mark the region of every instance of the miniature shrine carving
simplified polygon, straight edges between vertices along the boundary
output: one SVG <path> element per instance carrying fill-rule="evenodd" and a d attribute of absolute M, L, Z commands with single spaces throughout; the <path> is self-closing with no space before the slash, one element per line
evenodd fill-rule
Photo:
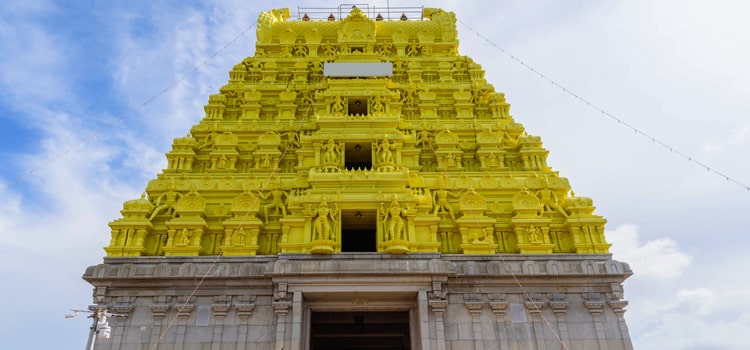
<path fill-rule="evenodd" d="M 592 200 L 572 194 L 569 183 L 547 165 L 547 154 L 540 137 L 531 135 L 512 116 L 504 95 L 487 82 L 482 65 L 459 53 L 454 13 L 425 7 L 423 21 L 408 21 L 408 25 L 394 26 L 400 20 L 373 16 L 355 7 L 331 18 L 292 20 L 288 8 L 264 12 L 258 19 L 256 53 L 231 67 L 227 84 L 207 98 L 203 118 L 183 137 L 174 138 L 173 149 L 167 153 L 167 168 L 146 187 L 147 198 L 126 202 L 123 217 L 110 223 L 111 235 L 107 256 L 242 255 L 290 253 L 334 253 L 347 250 L 341 239 L 362 229 L 351 216 L 358 211 L 378 218 L 367 229 L 375 230 L 372 250 L 391 253 L 432 252 L 475 254 L 516 253 L 527 254 L 576 253 L 608 253 L 604 233 L 605 219 L 595 214 Z M 326 76 L 328 63 L 390 64 L 390 74 L 371 76 L 355 70 L 350 77 Z"/>

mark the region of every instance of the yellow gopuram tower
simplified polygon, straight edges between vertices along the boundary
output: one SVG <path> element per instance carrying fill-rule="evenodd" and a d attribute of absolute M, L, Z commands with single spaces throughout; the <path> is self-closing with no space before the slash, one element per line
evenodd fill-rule
<path fill-rule="evenodd" d="M 306 13 L 291 21 L 289 9 L 275 9 L 258 16 L 256 53 L 231 68 L 228 83 L 208 98 L 204 118 L 184 137 L 174 139 L 166 170 L 150 181 L 142 198 L 124 202 L 121 218 L 111 222 L 111 240 L 103 263 L 89 268 L 83 277 L 95 287 L 94 303 L 116 313 L 111 338 L 97 341 L 97 349 L 579 349 L 632 349 L 624 316 L 622 283 L 631 273 L 628 265 L 612 260 L 604 236 L 605 219 L 595 214 L 591 199 L 573 195 L 568 181 L 548 166 L 540 137 L 531 135 L 511 117 L 505 97 L 485 80 L 482 66 L 458 52 L 455 14 L 436 8 L 400 8 L 398 14 L 375 13 L 369 8 L 352 8 Z"/>

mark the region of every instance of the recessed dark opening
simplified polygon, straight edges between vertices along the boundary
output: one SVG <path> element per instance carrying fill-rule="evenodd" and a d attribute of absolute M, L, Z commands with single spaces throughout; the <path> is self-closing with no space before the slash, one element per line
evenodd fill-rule
<path fill-rule="evenodd" d="M 375 210 L 342 210 L 342 242 L 342 252 L 373 252 L 377 251 L 376 238 L 376 226 L 377 214 Z"/>
<path fill-rule="evenodd" d="M 351 116 L 359 115 L 363 116 L 368 114 L 368 99 L 365 97 L 349 97 L 348 102 L 349 100 L 348 107 L 348 114 Z"/>
<path fill-rule="evenodd" d="M 312 312 L 311 316 L 310 337 L 310 350 L 329 350 L 348 349 L 377 350 L 390 349 L 399 350 L 410 349 L 409 315 L 408 311 L 398 311 L 394 312 Z"/>
<path fill-rule="evenodd" d="M 345 149 L 345 168 L 349 170 L 363 169 L 372 169 L 372 147 L 371 142 L 357 142 L 347 141 Z"/>

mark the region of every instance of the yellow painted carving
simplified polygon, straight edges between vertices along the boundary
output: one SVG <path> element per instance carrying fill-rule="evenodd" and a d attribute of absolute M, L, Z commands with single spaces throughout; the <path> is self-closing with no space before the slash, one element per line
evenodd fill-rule
<path fill-rule="evenodd" d="M 255 54 L 230 68 L 228 83 L 206 99 L 203 118 L 186 136 L 175 138 L 164 170 L 149 182 L 143 197 L 123 203 L 122 217 L 110 222 L 110 242 L 104 251 L 111 257 L 225 255 L 271 255 L 281 253 L 332 254 L 344 251 L 372 251 L 394 253 L 437 252 L 459 254 L 606 254 L 610 248 L 604 237 L 605 219 L 595 214 L 592 199 L 573 195 L 568 181 L 550 168 L 541 138 L 530 134 L 512 117 L 505 96 L 487 81 L 480 63 L 459 54 L 455 14 L 441 9 L 424 8 L 424 20 L 376 19 L 356 8 L 342 18 L 294 20 L 284 7 L 259 14 Z M 337 77 L 325 76 L 327 63 L 390 64 L 392 75 Z"/>

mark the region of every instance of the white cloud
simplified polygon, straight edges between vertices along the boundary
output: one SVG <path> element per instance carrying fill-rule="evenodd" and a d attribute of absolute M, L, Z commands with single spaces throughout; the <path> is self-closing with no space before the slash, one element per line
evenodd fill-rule
<path fill-rule="evenodd" d="M 750 333 L 750 301 L 747 297 L 750 293 L 749 289 L 740 287 L 732 290 L 717 290 L 705 287 L 701 287 L 694 289 L 682 289 L 672 296 L 671 302 L 649 309 L 644 309 L 643 322 L 650 325 L 644 332 L 633 337 L 635 348 L 642 349 L 674 350 L 683 349 L 750 349 L 750 338 L 744 336 Z"/>
<path fill-rule="evenodd" d="M 748 133 L 749 129 L 746 125 L 735 130 L 724 137 L 714 138 L 705 141 L 703 145 L 703 151 L 707 154 L 714 154 L 725 151 L 727 148 L 741 146 L 745 145 L 749 137 Z"/>
<path fill-rule="evenodd" d="M 138 190 L 125 186 L 106 164 L 115 152 L 105 144 L 91 142 L 39 169 L 37 173 L 27 178 L 30 189 L 21 193 L 19 186 L 11 186 L 0 193 L 3 199 L 0 203 L 0 254 L 3 262 L 0 266 L 0 275 L 12 286 L 3 290 L 3 298 L 10 300 L 24 300 L 29 302 L 9 303 L 4 307 L 4 313 L 11 316 L 0 319 L 0 338 L 9 339 L 16 337 L 27 339 L 29 348 L 47 348 L 70 349 L 82 347 L 86 337 L 86 320 L 66 320 L 61 316 L 70 308 L 85 308 L 90 302 L 91 289 L 80 277 L 87 266 L 100 262 L 109 234 L 107 222 L 116 218 L 124 200 L 137 197 Z M 58 131 L 45 136 L 43 153 L 23 158 L 20 167 L 31 168 L 60 153 L 60 146 L 77 140 L 71 134 L 75 127 L 68 123 L 58 123 Z M 65 330 L 70 334 L 66 344 L 58 344 L 49 337 L 33 337 L 41 329 Z M 33 314 L 33 321 L 19 315 Z M 71 338 L 78 339 L 73 344 Z"/>
<path fill-rule="evenodd" d="M 640 243 L 637 226 L 630 224 L 624 224 L 613 230 L 606 231 L 607 241 L 612 244 L 611 251 L 615 259 L 629 263 L 635 275 L 639 278 L 670 279 L 679 277 L 690 263 L 691 257 L 680 250 L 676 242 L 668 238 L 662 238 Z"/>

